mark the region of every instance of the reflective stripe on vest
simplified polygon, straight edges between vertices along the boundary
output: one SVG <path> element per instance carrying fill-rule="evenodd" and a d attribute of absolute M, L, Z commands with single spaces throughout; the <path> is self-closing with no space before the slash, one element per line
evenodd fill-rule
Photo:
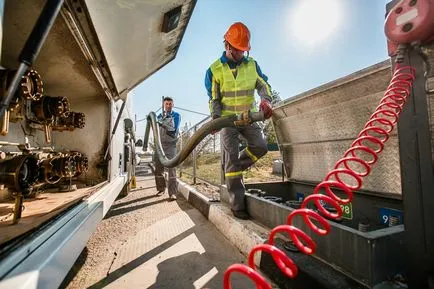
<path fill-rule="evenodd" d="M 241 171 L 237 171 L 235 172 L 229 172 L 225 173 L 225 177 L 228 178 L 237 178 L 242 176 L 243 172 Z"/>
<path fill-rule="evenodd" d="M 246 151 L 247 155 L 251 158 L 253 162 L 256 162 L 258 159 L 258 157 L 257 157 L 250 151 L 248 147 L 247 147 L 245 151 Z"/>
<path fill-rule="evenodd" d="M 249 57 L 247 61 L 243 61 L 237 68 L 237 77 L 235 78 L 228 64 L 226 63 L 222 63 L 219 59 L 212 64 L 210 68 L 218 84 L 219 82 L 222 107 L 222 116 L 237 114 L 250 109 L 251 110 L 256 111 L 255 105 L 254 90 L 256 86 L 256 82 L 258 78 L 255 61 Z"/>

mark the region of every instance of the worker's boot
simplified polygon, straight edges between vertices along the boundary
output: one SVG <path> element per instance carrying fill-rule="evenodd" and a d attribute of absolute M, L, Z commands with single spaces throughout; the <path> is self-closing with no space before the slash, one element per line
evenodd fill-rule
<path fill-rule="evenodd" d="M 240 210 L 236 211 L 231 209 L 231 210 L 233 214 L 236 218 L 245 220 L 249 219 L 249 215 L 246 211 L 242 210 Z"/>

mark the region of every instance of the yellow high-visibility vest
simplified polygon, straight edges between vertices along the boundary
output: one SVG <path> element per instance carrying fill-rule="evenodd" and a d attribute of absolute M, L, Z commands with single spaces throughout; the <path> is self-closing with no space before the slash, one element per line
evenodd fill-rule
<path fill-rule="evenodd" d="M 211 71 L 217 82 L 220 86 L 220 90 L 222 107 L 222 116 L 237 114 L 247 110 L 256 111 L 254 92 L 258 76 L 255 61 L 250 56 L 247 61 L 243 61 L 237 68 L 237 76 L 235 77 L 227 63 L 222 63 L 219 59 L 210 66 Z"/>

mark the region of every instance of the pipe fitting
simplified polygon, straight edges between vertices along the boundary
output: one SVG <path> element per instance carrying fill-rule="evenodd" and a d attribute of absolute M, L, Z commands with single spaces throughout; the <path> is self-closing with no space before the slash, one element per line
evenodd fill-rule
<path fill-rule="evenodd" d="M 0 183 L 5 185 L 5 187 L 24 194 L 28 193 L 32 185 L 34 185 L 37 180 L 38 174 L 38 167 L 36 158 L 30 155 L 19 155 L 9 159 L 4 159 L 0 160 Z"/>

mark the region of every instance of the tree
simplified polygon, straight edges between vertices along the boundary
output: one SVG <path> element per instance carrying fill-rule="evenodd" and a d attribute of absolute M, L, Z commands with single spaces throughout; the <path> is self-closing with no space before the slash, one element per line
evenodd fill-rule
<path fill-rule="evenodd" d="M 276 143 L 277 141 L 276 135 L 274 129 L 273 124 L 271 119 L 269 119 L 265 121 L 264 133 L 267 143 L 271 144 L 272 143 Z"/>
<path fill-rule="evenodd" d="M 187 143 L 193 134 L 193 132 L 189 127 L 188 123 L 185 123 L 184 127 L 181 131 L 177 142 L 177 148 L 178 152 L 182 150 L 182 149 Z M 192 154 L 190 154 L 183 163 L 185 166 L 191 165 L 192 161 Z"/>
<path fill-rule="evenodd" d="M 267 143 L 276 143 L 277 141 L 276 135 L 274 129 L 273 124 L 271 119 L 269 119 L 264 121 L 265 126 L 263 131 L 267 141 Z M 272 104 L 273 108 L 275 106 L 281 101 L 280 94 L 278 91 L 274 90 L 272 90 L 271 93 L 272 100 Z"/>
<path fill-rule="evenodd" d="M 278 91 L 274 90 L 272 90 L 271 93 L 272 101 L 272 105 L 274 106 L 281 101 L 280 94 Z"/>

